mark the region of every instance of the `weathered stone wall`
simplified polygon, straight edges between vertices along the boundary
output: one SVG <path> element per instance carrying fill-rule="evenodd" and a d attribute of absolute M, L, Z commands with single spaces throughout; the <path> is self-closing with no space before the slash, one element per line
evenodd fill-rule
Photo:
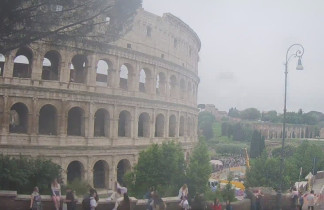
<path fill-rule="evenodd" d="M 112 44 L 100 43 L 90 40 L 79 43 L 70 42 L 65 44 L 48 41 L 37 42 L 25 47 L 10 52 L 0 57 L 0 153 L 15 156 L 21 155 L 34 157 L 41 156 L 51 159 L 63 167 L 63 182 L 68 181 L 70 164 L 76 166 L 81 179 L 86 180 L 92 185 L 94 181 L 94 174 L 98 167 L 104 175 L 104 188 L 112 189 L 118 176 L 119 164 L 123 165 L 123 173 L 132 168 L 137 161 L 139 152 L 152 144 L 174 140 L 181 144 L 187 157 L 197 140 L 198 111 L 197 107 L 197 91 L 199 80 L 197 72 L 198 54 L 200 47 L 200 41 L 196 34 L 182 21 L 170 14 L 159 17 L 139 9 L 132 30 L 122 39 Z M 151 26 L 151 34 L 142 31 L 147 26 Z"/>

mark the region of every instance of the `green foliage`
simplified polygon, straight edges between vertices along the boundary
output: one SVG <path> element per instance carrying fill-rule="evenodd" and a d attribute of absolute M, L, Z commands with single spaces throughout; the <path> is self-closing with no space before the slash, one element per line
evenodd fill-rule
<path fill-rule="evenodd" d="M 250 140 L 252 136 L 252 132 L 253 132 L 249 124 L 236 123 L 224 122 L 223 122 L 221 126 L 221 134 L 222 136 L 233 137 L 231 138 L 235 141 L 248 141 Z"/>
<path fill-rule="evenodd" d="M 259 131 L 255 130 L 254 130 L 251 142 L 250 149 L 250 158 L 255 158 L 260 156 L 265 148 L 265 143 L 264 138 Z"/>
<path fill-rule="evenodd" d="M 228 114 L 228 116 L 236 118 L 239 118 L 240 116 L 240 112 L 235 108 L 230 108 Z"/>
<path fill-rule="evenodd" d="M 261 117 L 261 121 L 276 123 L 279 122 L 280 119 L 279 119 L 276 111 L 269 111 L 267 112 L 263 112 Z"/>
<path fill-rule="evenodd" d="M 198 126 L 201 131 L 202 129 L 202 134 L 206 139 L 210 139 L 213 138 L 214 135 L 213 130 L 213 124 L 215 123 L 215 119 L 214 114 L 213 116 L 210 112 L 204 111 L 202 112 L 200 112 L 198 118 Z"/>
<path fill-rule="evenodd" d="M 295 147 L 291 145 L 286 145 L 284 148 L 284 158 L 287 158 L 292 156 L 296 151 L 296 147 Z M 281 146 L 280 148 L 276 148 L 272 150 L 272 156 L 275 157 L 280 157 L 281 155 Z"/>
<path fill-rule="evenodd" d="M 90 187 L 90 186 L 86 181 L 78 180 L 80 179 L 75 179 L 70 183 L 68 183 L 66 187 L 68 187 L 72 189 L 73 190 L 75 190 L 77 195 L 81 196 L 87 194 Z"/>
<path fill-rule="evenodd" d="M 242 111 L 240 111 L 240 115 L 241 119 L 248 120 L 256 120 L 260 119 L 261 115 L 260 111 L 255 108 L 250 108 L 246 109 Z"/>
<path fill-rule="evenodd" d="M 210 158 L 208 154 L 208 149 L 206 143 L 203 141 L 199 141 L 199 142 L 194 149 L 192 154 L 190 158 L 190 161 L 187 172 L 187 178 L 188 182 L 187 183 L 190 188 L 190 192 L 192 196 L 196 194 L 197 193 L 203 193 L 207 190 L 207 186 L 206 184 L 208 181 L 211 171 Z"/>
<path fill-rule="evenodd" d="M 38 186 L 41 193 L 50 193 L 50 184 L 53 179 L 58 177 L 59 178 L 61 174 L 61 170 L 60 166 L 55 164 L 49 160 L 42 158 L 33 159 L 21 156 L 18 158 L 11 158 L 8 156 L 0 155 L 0 188 L 7 190 L 15 190 L 20 193 L 30 194 L 34 187 Z"/>
<path fill-rule="evenodd" d="M 236 190 L 232 189 L 232 184 L 230 183 L 233 179 L 233 174 L 230 173 L 227 180 L 228 182 L 225 186 L 225 188 L 221 191 L 222 197 L 224 201 L 230 201 L 230 202 L 234 201 L 235 197 L 235 191 Z"/>
<path fill-rule="evenodd" d="M 184 155 L 180 145 L 173 142 L 167 142 L 169 143 L 164 143 L 160 146 L 156 144 L 152 145 L 146 150 L 140 153 L 138 162 L 135 167 L 133 172 L 129 173 L 124 177 L 126 184 L 130 190 L 130 195 L 138 197 L 142 197 L 145 193 L 148 188 L 153 186 L 160 189 L 159 193 L 163 195 L 170 192 L 174 195 L 177 194 L 179 186 L 185 181 L 185 174 L 184 176 L 185 166 Z"/>
<path fill-rule="evenodd" d="M 218 144 L 216 148 L 216 152 L 219 154 L 240 154 L 242 151 L 243 145 L 231 144 Z"/>

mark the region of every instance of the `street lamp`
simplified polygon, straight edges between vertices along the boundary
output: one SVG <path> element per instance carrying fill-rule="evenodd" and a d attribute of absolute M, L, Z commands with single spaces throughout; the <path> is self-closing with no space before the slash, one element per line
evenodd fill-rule
<path fill-rule="evenodd" d="M 296 69 L 297 70 L 303 70 L 303 65 L 302 67 L 301 59 L 304 53 L 304 49 L 302 45 L 300 44 L 292 44 L 288 49 L 286 53 L 285 71 L 285 88 L 284 101 L 283 126 L 282 141 L 282 145 L 280 161 L 280 173 L 279 175 L 280 179 L 280 183 L 278 192 L 277 197 L 278 195 L 278 209 L 281 210 L 282 205 L 281 192 L 282 194 L 283 181 L 284 161 L 284 150 L 286 130 L 286 110 L 287 90 L 287 80 L 288 68 L 288 64 L 291 58 L 298 58 L 298 63 Z"/>

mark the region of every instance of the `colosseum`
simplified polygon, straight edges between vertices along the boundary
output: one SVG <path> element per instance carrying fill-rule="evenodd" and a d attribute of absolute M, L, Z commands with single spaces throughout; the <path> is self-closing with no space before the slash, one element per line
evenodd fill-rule
<path fill-rule="evenodd" d="M 38 156 L 48 158 L 61 166 L 63 170 L 62 178 L 65 183 L 76 178 L 87 181 L 95 187 L 111 189 L 116 180 L 122 182 L 123 175 L 135 165 L 140 151 L 152 144 L 173 140 L 181 144 L 187 159 L 197 140 L 197 131 L 198 111 L 197 107 L 198 69 L 199 52 L 201 44 L 198 36 L 190 27 L 178 18 L 168 13 L 160 17 L 140 9 L 135 17 L 132 29 L 120 39 L 112 43 L 93 44 L 89 42 L 69 44 L 54 43 L 48 40 L 39 41 L 0 56 L 0 103 L 1 113 L 0 153 L 14 156 L 22 155 L 32 157 Z M 98 33 L 104 29 L 98 27 Z"/>

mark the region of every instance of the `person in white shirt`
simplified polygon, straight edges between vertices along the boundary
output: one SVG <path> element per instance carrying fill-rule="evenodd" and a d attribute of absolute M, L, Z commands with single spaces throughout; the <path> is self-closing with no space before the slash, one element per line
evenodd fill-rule
<path fill-rule="evenodd" d="M 90 191 L 90 208 L 91 210 L 95 210 L 95 209 L 97 206 L 97 201 L 95 200 L 96 194 L 94 191 Z"/>
<path fill-rule="evenodd" d="M 315 202 L 315 197 L 314 192 L 315 191 L 311 190 L 310 194 L 308 194 L 306 198 L 308 203 L 308 210 L 314 210 Z"/>

